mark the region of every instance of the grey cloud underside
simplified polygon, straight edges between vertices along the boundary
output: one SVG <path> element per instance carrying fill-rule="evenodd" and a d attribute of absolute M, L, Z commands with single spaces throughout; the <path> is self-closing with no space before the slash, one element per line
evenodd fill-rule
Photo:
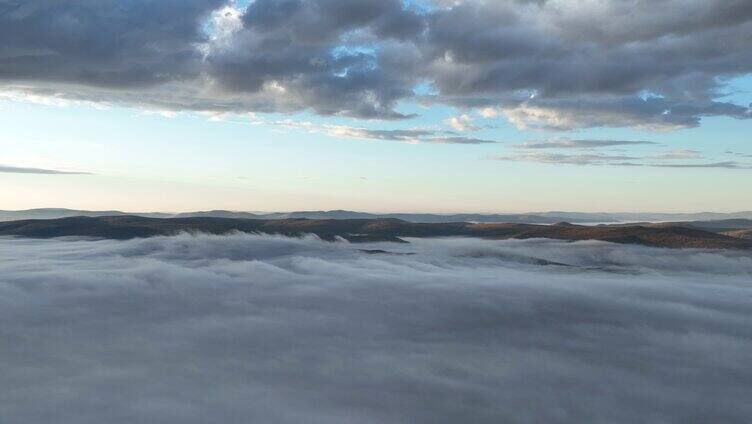
<path fill-rule="evenodd" d="M 752 352 L 751 259 L 748 254 L 656 249 L 595 243 L 567 243 L 547 241 L 415 240 L 409 245 L 324 243 L 317 240 L 240 235 L 222 236 L 183 236 L 122 242 L 0 239 L 0 361 L 3 365 L 3 383 L 0 387 L 0 421 L 10 423 L 94 424 L 128 422 L 171 424 L 264 422 L 283 423 L 435 423 L 646 422 L 703 422 L 748 423 L 752 418 L 748 397 L 752 384 L 748 362 Z M 413 255 L 367 254 L 359 249 L 377 249 Z M 538 265 L 545 261 L 570 265 Z"/>
<path fill-rule="evenodd" d="M 113 0 L 1 0 L 0 5 L 0 78 L 7 81 L 49 81 L 115 88 L 136 89 L 166 82 L 196 77 L 200 73 L 201 55 L 194 45 L 207 39 L 199 29 L 205 15 L 222 4 L 222 0 L 142 0 L 125 2 Z"/>
<path fill-rule="evenodd" d="M 704 116 L 751 117 L 749 105 L 721 101 L 725 80 L 752 72 L 752 52 L 746 44 L 752 36 L 752 8 L 746 0 L 693 0 L 573 2 L 533 1 L 498 2 L 471 0 L 456 3 L 439 1 L 424 9 L 395 0 L 255 0 L 243 12 L 221 11 L 221 0 L 153 1 L 0 0 L 0 81 L 19 90 L 56 93 L 63 96 L 181 110 L 288 112 L 310 109 L 319 114 L 399 120 L 410 116 L 398 111 L 400 101 L 412 100 L 466 107 L 492 107 L 518 126 L 557 129 L 628 126 L 667 129 L 697 126 Z M 413 88 L 426 81 L 432 86 L 431 95 L 416 95 Z"/>
<path fill-rule="evenodd" d="M 58 170 L 46 169 L 42 168 L 20 167 L 0 165 L 0 173 L 7 173 L 30 174 L 60 175 L 88 175 L 91 173 L 84 172 L 62 171 Z"/>

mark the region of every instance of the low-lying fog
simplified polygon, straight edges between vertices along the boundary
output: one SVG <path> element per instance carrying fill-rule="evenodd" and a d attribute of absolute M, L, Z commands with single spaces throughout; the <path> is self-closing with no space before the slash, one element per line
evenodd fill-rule
<path fill-rule="evenodd" d="M 469 239 L 413 239 L 409 245 L 387 244 L 359 245 L 241 234 L 228 236 L 179 236 L 126 241 L 0 239 L 0 422 L 9 424 L 242 423 L 752 423 L 752 255 L 671 250 L 588 242 L 492 241 Z M 406 254 L 385 254 L 362 249 Z"/>

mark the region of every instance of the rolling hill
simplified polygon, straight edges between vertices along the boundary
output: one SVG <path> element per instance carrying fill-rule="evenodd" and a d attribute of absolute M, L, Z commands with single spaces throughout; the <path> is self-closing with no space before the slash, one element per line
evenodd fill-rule
<path fill-rule="evenodd" d="M 75 217 L 41 220 L 20 220 L 0 223 L 0 236 L 18 236 L 40 238 L 76 236 L 124 239 L 176 234 L 180 232 L 199 232 L 215 234 L 223 234 L 235 231 L 293 236 L 314 234 L 325 240 L 345 239 L 353 242 L 374 241 L 403 241 L 402 237 L 445 237 L 458 236 L 497 239 L 518 239 L 545 238 L 571 241 L 586 240 L 597 240 L 618 243 L 674 248 L 741 249 L 752 249 L 752 241 L 684 226 L 655 226 L 633 225 L 611 226 L 585 226 L 562 223 L 551 225 L 543 225 L 508 223 L 472 223 L 462 222 L 440 223 L 413 223 L 397 219 L 282 219 L 276 220 L 198 217 L 184 218 L 151 218 L 127 215 L 123 216 L 89 217 Z"/>

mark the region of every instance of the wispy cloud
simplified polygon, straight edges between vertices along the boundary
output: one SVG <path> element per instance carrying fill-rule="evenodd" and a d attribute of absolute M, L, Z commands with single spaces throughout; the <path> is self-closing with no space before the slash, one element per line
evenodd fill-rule
<path fill-rule="evenodd" d="M 420 143 L 449 144 L 459 144 L 472 145 L 497 143 L 497 141 L 484 139 L 460 136 L 447 136 L 445 131 L 430 129 L 401 129 L 379 130 L 343 125 L 317 124 L 310 122 L 305 122 L 289 120 L 273 121 L 264 121 L 256 119 L 253 124 L 267 125 L 325 135 L 337 138 L 384 141 L 395 141 L 415 144 Z"/>
<path fill-rule="evenodd" d="M 623 155 L 587 154 L 571 154 L 545 153 L 532 153 L 530 154 L 521 154 L 494 156 L 490 158 L 497 160 L 504 161 L 527 162 L 545 163 L 556 164 L 589 165 L 599 165 L 641 159 L 638 157 Z"/>
<path fill-rule="evenodd" d="M 14 166 L 0 165 L 0 173 L 34 174 L 55 175 L 89 175 L 92 174 L 88 172 L 72 171 L 66 171 L 49 169 L 29 167 L 20 167 Z"/>
<path fill-rule="evenodd" d="M 752 165 L 744 164 L 733 161 L 724 161 L 722 162 L 705 163 L 687 164 L 663 164 L 651 165 L 649 166 L 672 168 L 714 168 L 737 169 L 752 169 Z"/>
<path fill-rule="evenodd" d="M 496 141 L 477 138 L 458 136 L 442 136 L 440 131 L 415 129 L 417 130 L 374 130 L 362 128 L 343 126 L 324 126 L 324 132 L 331 136 L 342 138 L 349 138 L 369 140 L 375 140 L 398 141 L 414 143 L 458 144 L 487 144 L 496 143 Z"/>
<path fill-rule="evenodd" d="M 703 157 L 699 151 L 693 150 L 682 149 L 680 150 L 673 150 L 664 152 L 650 156 L 651 159 L 666 160 L 689 159 L 698 159 Z"/>
<path fill-rule="evenodd" d="M 355 127 L 336 125 L 325 125 L 320 127 L 327 135 L 342 138 L 367 139 L 372 140 L 399 141 L 403 141 L 410 142 L 419 141 L 421 138 L 434 135 L 435 131 L 416 129 L 403 130 L 399 129 L 395 130 L 374 130 Z"/>
<path fill-rule="evenodd" d="M 724 153 L 731 155 L 744 158 L 752 158 L 752 154 L 743 153 L 739 152 L 731 151 L 727 151 Z"/>
<path fill-rule="evenodd" d="M 649 145 L 654 145 L 658 143 L 647 141 L 608 140 L 604 139 L 550 139 L 552 140 L 536 141 L 529 141 L 516 147 L 524 149 L 542 149 L 565 148 L 594 148 L 616 146 Z"/>
<path fill-rule="evenodd" d="M 476 138 L 464 137 L 454 136 L 456 137 L 434 137 L 422 139 L 421 141 L 429 143 L 446 144 L 487 144 L 498 143 L 495 141 L 489 140 Z"/>
<path fill-rule="evenodd" d="M 679 168 L 712 168 L 735 169 L 752 169 L 752 165 L 732 161 L 685 163 L 666 163 L 659 160 L 694 159 L 702 159 L 700 155 L 693 151 L 689 153 L 679 153 L 675 151 L 651 156 L 631 156 L 623 155 L 591 154 L 586 153 L 581 154 L 538 153 L 524 154 L 502 155 L 489 157 L 493 160 L 519 162 L 527 162 L 549 164 L 582 165 L 640 167 Z"/>

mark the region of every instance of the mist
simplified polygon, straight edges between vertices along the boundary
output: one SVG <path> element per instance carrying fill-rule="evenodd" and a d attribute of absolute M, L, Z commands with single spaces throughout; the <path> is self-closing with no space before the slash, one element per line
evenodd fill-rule
<path fill-rule="evenodd" d="M 0 422 L 9 424 L 194 423 L 636 423 L 746 423 L 752 421 L 752 369 L 752 257 L 749 253 L 661 249 L 594 242 L 570 243 L 544 240 L 408 239 L 410 244 L 325 242 L 312 237 L 300 239 L 242 234 L 221 236 L 185 235 L 123 241 L 75 239 L 40 240 L 0 237 Z"/>

